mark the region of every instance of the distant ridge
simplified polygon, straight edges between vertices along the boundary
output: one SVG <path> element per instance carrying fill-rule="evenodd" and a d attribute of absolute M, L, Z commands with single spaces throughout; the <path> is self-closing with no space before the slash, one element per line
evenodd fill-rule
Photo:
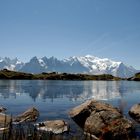
<path fill-rule="evenodd" d="M 18 71 L 23 72 L 34 73 L 51 72 L 74 73 L 89 74 L 94 75 L 105 74 L 109 74 L 118 77 L 126 78 L 134 76 L 138 71 L 131 66 L 128 66 L 126 65 L 122 62 L 113 61 L 107 58 L 99 58 L 94 56 L 88 55 L 84 56 L 79 56 L 81 57 L 74 56 L 66 59 L 60 60 L 54 57 L 46 58 L 48 57 L 37 58 L 36 56 L 30 59 L 29 62 L 24 63 L 20 61 L 16 58 L 15 59 L 11 59 L 7 57 L 3 58 L 0 58 L 0 69 L 5 69 Z"/>

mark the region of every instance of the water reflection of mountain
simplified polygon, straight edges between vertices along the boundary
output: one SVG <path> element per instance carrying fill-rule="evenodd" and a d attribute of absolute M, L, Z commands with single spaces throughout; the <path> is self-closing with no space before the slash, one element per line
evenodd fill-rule
<path fill-rule="evenodd" d="M 120 97 L 119 86 L 118 82 L 114 81 L 111 82 L 107 81 L 98 81 L 100 82 L 92 81 L 94 82 L 90 82 L 87 86 L 85 86 L 84 92 L 83 90 L 82 96 L 86 98 L 91 98 L 91 97 L 98 100 L 103 100 L 110 99 L 118 97 Z M 90 92 L 90 96 L 89 94 Z"/>
<path fill-rule="evenodd" d="M 128 92 L 128 91 L 132 93 L 138 91 L 136 90 L 140 91 L 140 86 L 136 82 L 120 81 L 57 81 L 29 80 L 0 80 L 0 96 L 4 98 L 8 98 L 13 97 L 15 98 L 24 94 L 31 97 L 34 101 L 39 98 L 44 100 L 48 99 L 63 98 L 68 98 L 71 100 L 83 100 L 88 98 L 103 99 L 110 99 L 118 97 L 124 96 L 124 94 Z"/>
<path fill-rule="evenodd" d="M 29 93 L 29 96 L 33 98 L 35 100 L 36 98 L 40 98 L 45 99 L 49 98 L 53 99 L 58 98 L 63 98 L 67 95 L 73 90 L 72 94 L 78 94 L 77 92 L 77 88 L 79 92 L 83 90 L 80 88 L 73 86 L 73 89 L 71 89 L 71 87 L 67 84 L 60 81 L 30 81 L 29 85 L 31 85 L 30 88 L 27 86 L 22 86 L 22 87 L 26 93 Z"/>
<path fill-rule="evenodd" d="M 7 98 L 12 97 L 16 98 L 17 94 L 18 96 L 21 95 L 23 92 L 23 90 L 19 82 L 20 81 L 12 80 L 0 80 L 0 97 L 2 97 L 6 99 Z"/>

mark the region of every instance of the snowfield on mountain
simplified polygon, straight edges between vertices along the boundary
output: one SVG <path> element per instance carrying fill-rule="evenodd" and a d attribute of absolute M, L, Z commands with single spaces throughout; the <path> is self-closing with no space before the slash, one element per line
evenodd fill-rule
<path fill-rule="evenodd" d="M 117 77 L 126 78 L 134 76 L 134 74 L 138 72 L 139 71 L 135 69 L 131 66 L 128 66 L 121 62 L 114 61 L 107 58 L 100 58 L 89 55 L 85 55 L 87 56 L 80 56 L 78 57 L 74 56 L 66 59 L 60 60 L 54 57 L 46 58 L 48 57 L 37 58 L 36 56 L 32 58 L 31 58 L 29 62 L 24 63 L 20 61 L 16 58 L 15 59 L 11 59 L 6 57 L 4 58 L 0 58 L 0 69 L 6 69 L 19 71 L 24 72 L 34 73 L 49 72 L 58 72 L 75 73 L 79 73 L 95 75 L 104 74 L 110 74 Z"/>

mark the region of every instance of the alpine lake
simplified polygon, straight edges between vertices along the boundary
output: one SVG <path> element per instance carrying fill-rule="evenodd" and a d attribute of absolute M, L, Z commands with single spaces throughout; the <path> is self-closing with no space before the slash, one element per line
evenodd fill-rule
<path fill-rule="evenodd" d="M 129 118 L 128 112 L 131 107 L 135 104 L 140 102 L 140 82 L 130 81 L 74 81 L 52 80 L 0 80 L 0 106 L 7 108 L 6 114 L 9 114 L 13 116 L 20 114 L 25 111 L 30 107 L 34 107 L 38 109 L 40 113 L 40 115 L 37 122 L 41 122 L 47 120 L 51 120 L 62 119 L 66 121 L 70 124 L 70 130 L 69 134 L 66 134 L 59 136 L 63 139 L 75 139 L 73 140 L 85 139 L 83 132 L 75 123 L 69 116 L 69 112 L 72 108 L 77 106 L 89 99 L 94 98 L 95 100 L 99 100 L 103 102 L 106 102 L 114 106 L 119 108 L 125 116 Z"/>

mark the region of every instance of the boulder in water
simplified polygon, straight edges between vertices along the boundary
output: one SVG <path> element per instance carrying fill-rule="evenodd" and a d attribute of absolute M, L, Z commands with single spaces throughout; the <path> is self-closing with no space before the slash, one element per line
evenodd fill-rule
<path fill-rule="evenodd" d="M 140 123 L 140 102 L 139 104 L 135 104 L 134 107 L 133 105 L 129 111 L 129 115 L 135 120 Z"/>
<path fill-rule="evenodd" d="M 132 122 L 127 119 L 124 117 L 123 116 L 118 109 L 109 104 L 93 100 L 90 100 L 72 109 L 69 114 L 70 114 L 71 118 L 83 129 L 85 133 L 92 136 L 92 135 L 97 137 L 97 138 L 106 140 L 110 139 L 112 140 L 121 139 L 119 140 L 127 139 L 132 132 Z"/>
<path fill-rule="evenodd" d="M 69 126 L 68 123 L 63 120 L 53 120 L 49 121 L 45 121 L 41 123 L 38 123 L 37 125 L 37 129 L 40 130 L 48 132 L 55 134 L 60 134 L 66 132 L 70 131 L 69 130 Z"/>
<path fill-rule="evenodd" d="M 39 111 L 35 108 L 33 107 L 29 109 L 23 113 L 17 116 L 13 119 L 13 121 L 18 123 L 27 122 L 31 122 L 36 121 L 39 116 Z"/>

